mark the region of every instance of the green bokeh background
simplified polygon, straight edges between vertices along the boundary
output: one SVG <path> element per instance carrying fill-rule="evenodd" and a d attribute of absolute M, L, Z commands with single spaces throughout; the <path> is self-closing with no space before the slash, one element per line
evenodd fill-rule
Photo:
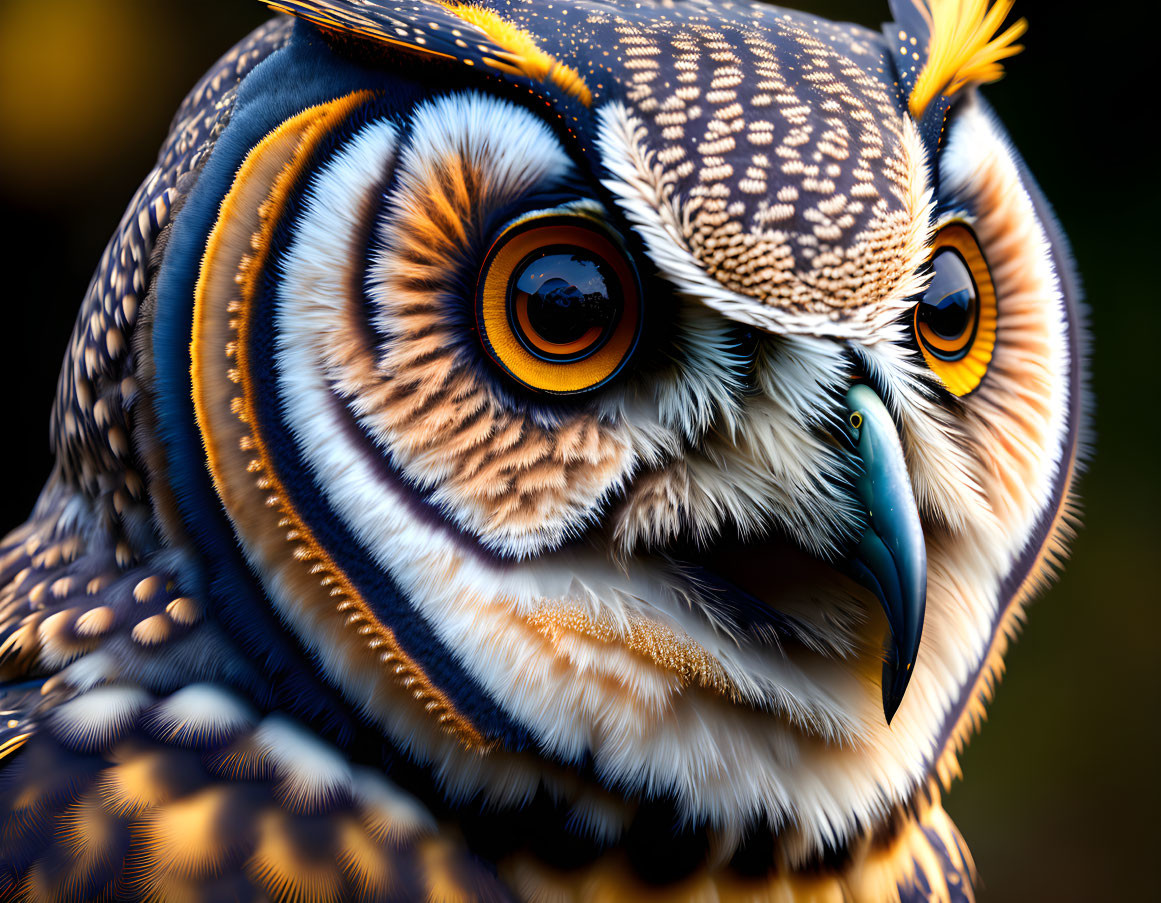
<path fill-rule="evenodd" d="M 1008 671 L 985 728 L 962 758 L 965 776 L 946 801 L 978 861 L 981 902 L 1157 899 L 1155 858 L 1159 844 L 1158 636 L 1161 631 L 1161 597 L 1155 576 L 1161 551 L 1157 364 L 1161 325 L 1158 262 L 1156 144 L 1145 137 L 1155 114 L 1144 93 L 1152 88 L 1158 51 L 1127 6 L 1110 4 L 1103 20 L 1090 9 L 1084 21 L 1043 0 L 1017 0 L 1017 10 L 1032 22 L 1025 53 L 1010 63 L 1008 79 L 986 90 L 1069 233 L 1091 306 L 1097 455 L 1083 486 L 1087 524 L 1074 546 L 1073 559 L 1058 585 L 1030 608 L 1026 633 L 1008 658 Z M 9 234 L 0 245 L 3 279 L 4 417 L 9 485 L 2 496 L 2 530 L 24 518 L 48 469 L 47 418 L 59 363 L 77 305 L 104 244 L 153 158 L 184 92 L 232 42 L 267 16 L 255 0 L 204 0 L 186 4 L 151 0 L 0 0 L 0 214 Z M 789 4 L 876 27 L 886 16 L 886 0 L 799 2 Z"/>

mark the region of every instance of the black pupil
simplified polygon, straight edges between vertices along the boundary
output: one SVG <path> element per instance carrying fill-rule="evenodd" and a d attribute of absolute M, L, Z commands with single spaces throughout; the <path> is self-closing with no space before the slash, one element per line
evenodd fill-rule
<path fill-rule="evenodd" d="M 977 304 L 977 290 L 969 269 L 962 257 L 955 250 L 945 249 L 937 254 L 932 263 L 934 273 L 931 283 L 920 304 L 919 319 L 935 336 L 947 341 L 958 341 L 974 329 Z"/>
<path fill-rule="evenodd" d="M 541 338 L 553 344 L 567 344 L 579 339 L 594 326 L 604 330 L 616 316 L 617 300 L 612 289 L 615 279 L 603 262 L 582 252 L 562 250 L 539 253 L 521 264 L 517 269 L 514 284 L 515 290 L 528 295 L 527 307 L 529 324 Z"/>

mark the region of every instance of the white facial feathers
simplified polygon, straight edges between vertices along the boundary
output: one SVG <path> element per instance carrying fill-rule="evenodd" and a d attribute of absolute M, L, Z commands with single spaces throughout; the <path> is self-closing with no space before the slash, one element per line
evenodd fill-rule
<path fill-rule="evenodd" d="M 688 815 L 733 830 L 749 815 L 795 822 L 808 849 L 837 839 L 907 797 L 939 751 L 936 742 L 987 646 L 1001 579 L 1046 492 L 1047 474 L 1030 470 L 1035 453 L 1003 464 L 1028 469 L 1025 494 L 1012 500 L 991 454 L 999 434 L 1032 425 L 1028 448 L 1050 461 L 1060 436 L 1043 372 L 1026 385 L 1014 378 L 1021 354 L 998 348 L 999 376 L 959 404 L 946 404 L 910 343 L 902 317 L 925 280 L 918 262 L 883 307 L 842 328 L 810 318 L 746 316 L 747 302 L 701 274 L 678 240 L 681 215 L 675 199 L 649 185 L 648 157 L 634 147 L 632 125 L 614 107 L 601 112 L 605 185 L 640 236 L 657 272 L 645 315 L 665 318 L 664 347 L 650 349 L 617 381 L 567 407 L 513 392 L 473 345 L 474 265 L 500 223 L 491 214 L 538 200 L 578 173 L 550 130 L 525 109 L 470 93 L 429 100 L 407 120 L 370 123 L 316 176 L 279 287 L 277 365 L 286 418 L 327 503 L 430 631 L 492 700 L 557 760 L 591 755 L 601 778 L 629 793 L 672 792 Z M 677 544 L 693 542 L 712 552 L 722 536 L 791 537 L 798 548 L 828 561 L 838 558 L 860 523 L 847 464 L 828 432 L 843 414 L 842 395 L 859 368 L 874 380 L 898 423 L 929 544 L 928 624 L 913 683 L 894 729 L 882 724 L 877 674 L 883 626 L 868 598 L 836 576 L 796 594 L 785 574 L 769 573 L 786 633 L 749 634 L 715 608 L 715 599 L 666 557 Z M 986 242 L 1016 235 L 1023 244 L 994 262 L 1002 304 L 1026 303 L 1024 347 L 1060 345 L 1059 313 L 1031 316 L 1059 294 L 1016 169 L 991 132 L 968 112 L 951 130 L 944 180 L 964 199 L 987 192 L 976 226 Z M 323 656 L 332 678 L 463 792 L 515 798 L 552 779 L 534 755 L 496 752 L 480 762 L 415 732 L 379 703 L 376 686 L 337 653 Z M 922 167 L 913 178 L 914 236 L 922 246 L 934 224 Z M 740 351 L 739 323 L 759 326 L 749 352 Z M 364 259 L 367 211 L 377 205 L 368 260 Z M 617 819 L 582 791 L 577 804 Z M 353 326 L 368 309 L 371 329 Z"/>

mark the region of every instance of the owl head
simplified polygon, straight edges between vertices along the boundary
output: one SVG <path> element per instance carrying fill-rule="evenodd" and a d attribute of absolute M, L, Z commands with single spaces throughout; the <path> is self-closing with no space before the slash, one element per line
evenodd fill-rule
<path fill-rule="evenodd" d="M 431 773 L 446 796 L 514 806 L 545 789 L 590 833 L 615 837 L 642 801 L 667 800 L 683 820 L 736 838 L 752 823 L 776 825 L 808 852 L 831 846 L 909 798 L 927 774 L 952 775 L 958 750 L 981 715 L 1025 600 L 1044 580 L 1067 534 L 1083 424 L 1082 324 L 1065 244 L 1041 195 L 976 86 L 997 77 L 1023 24 L 1001 31 L 1008 3 L 899 0 L 881 33 L 759 3 L 486 0 L 477 3 L 280 0 L 279 46 L 216 103 L 211 134 L 157 203 L 161 232 L 134 320 L 134 413 L 118 445 L 83 427 L 84 381 L 66 375 L 56 417 L 61 464 L 97 486 L 127 448 L 143 462 L 151 525 L 232 643 L 264 678 L 265 702 L 322 725 L 355 722 Z M 195 95 L 179 118 L 173 154 L 208 116 Z"/>

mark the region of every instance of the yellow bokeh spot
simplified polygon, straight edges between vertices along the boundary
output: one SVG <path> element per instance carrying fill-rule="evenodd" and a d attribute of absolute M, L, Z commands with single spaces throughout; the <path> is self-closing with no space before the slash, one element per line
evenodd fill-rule
<path fill-rule="evenodd" d="M 113 153 L 126 142 L 123 129 L 143 107 L 142 98 L 155 99 L 156 74 L 149 71 L 159 55 L 149 42 L 157 40 L 145 25 L 150 9 L 136 0 L 114 0 L 98 3 L 87 0 L 10 0 L 0 7 L 0 161 L 5 182 L 49 185 L 62 178 L 68 182 L 70 168 L 82 168 Z"/>

